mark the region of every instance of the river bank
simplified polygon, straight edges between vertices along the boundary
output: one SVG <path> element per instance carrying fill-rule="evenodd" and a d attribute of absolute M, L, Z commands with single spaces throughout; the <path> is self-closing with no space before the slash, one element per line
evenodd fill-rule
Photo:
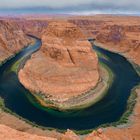
<path fill-rule="evenodd" d="M 30 45 L 33 46 L 35 43 L 35 39 L 34 39 L 30 36 L 28 35 L 29 40 L 30 38 L 30 42 L 25 46 L 24 46 L 18 51 L 14 54 L 13 54 L 5 59 L 6 60 L 0 61 L 0 66 L 4 65 L 6 62 L 13 58 L 18 54 L 24 50 L 24 49 Z"/>
<path fill-rule="evenodd" d="M 1 121 L 3 125 L 4 124 L 13 128 L 17 130 L 21 130 L 25 132 L 28 132 L 32 134 L 37 134 L 43 136 L 48 136 L 48 133 L 52 135 L 52 133 L 56 135 L 60 135 L 59 132 L 59 131 L 61 132 L 61 130 L 55 130 L 55 128 L 47 128 L 39 126 L 21 117 L 14 113 L 4 106 L 4 102 L 2 100 L 1 102 L 1 106 L 2 108 L 0 116 L 0 123 Z M 100 68 L 101 80 L 99 85 L 94 91 L 94 92 L 99 90 L 100 91 L 98 96 L 95 97 L 96 100 L 94 100 L 96 102 L 105 96 L 106 93 L 108 88 L 109 88 L 109 85 L 111 85 L 113 78 L 113 74 L 109 68 L 110 67 L 108 67 L 102 63 L 100 63 Z M 11 71 L 17 72 L 19 66 L 23 59 L 19 59 L 19 61 L 18 61 L 11 67 Z M 84 132 L 76 131 L 78 132 L 74 131 L 78 134 L 83 134 L 86 132 L 82 131 Z M 93 99 L 92 100 L 91 104 L 86 104 L 83 106 L 86 107 L 85 105 L 89 105 L 93 104 Z M 97 89 L 101 87 L 103 88 L 99 89 Z M 10 122 L 6 120 L 11 120 Z M 62 132 L 65 132 L 64 129 Z M 91 132 L 92 130 L 88 131 Z"/>
<path fill-rule="evenodd" d="M 19 117 L 21 120 L 22 122 L 22 119 L 24 123 L 26 121 L 29 126 L 29 123 L 31 127 L 35 128 L 39 127 L 39 129 L 46 129 L 54 130 L 54 128 L 50 128 L 44 127 L 37 125 L 37 123 L 33 121 L 32 122 L 28 120 L 27 122 L 27 118 L 25 117 L 26 119 L 24 119 L 21 117 Z M 77 134 L 86 134 L 93 131 L 95 128 L 95 127 L 92 129 L 87 129 L 75 131 Z M 109 126 L 112 125 L 117 126 L 118 124 L 118 123 L 115 123 L 115 125 L 112 123 L 108 124 L 110 123 L 104 125 L 103 124 L 102 127 L 107 127 Z M 86 114 L 87 115 L 90 115 L 90 112 L 93 110 L 95 110 L 91 108 L 91 111 L 89 111 L 87 110 L 88 112 L 84 113 L 81 114 L 85 115 L 83 117 L 87 118 Z M 119 125 L 120 123 L 124 123 L 123 124 L 128 122 L 127 120 L 126 122 L 125 118 L 123 122 L 121 121 L 120 120 Z M 129 110 L 129 108 L 131 112 L 132 111 L 131 108 L 132 110 L 132 108 L 131 107 L 126 109 Z M 63 132 L 67 129 L 57 129 L 58 131 L 60 130 L 64 130 Z M 56 120 L 60 119 L 61 121 L 61 117 L 59 117 L 54 120 Z M 71 117 L 68 119 L 70 122 L 72 122 Z M 104 59 L 107 57 L 102 57 L 106 62 L 108 60 Z M 55 114 L 57 117 L 58 113 L 58 112 L 55 112 L 54 116 Z M 23 110 L 21 111 L 26 113 L 26 110 L 25 112 L 23 107 L 22 109 Z M 129 101 L 133 100 L 135 98 L 128 98 L 131 100 Z M 37 119 L 38 119 L 40 118 L 38 113 L 37 117 L 38 115 Z M 64 119 L 62 116 L 62 120 L 65 119 L 65 115 L 64 114 Z M 31 111 L 33 110 L 36 111 L 34 110 L 35 108 L 34 106 Z M 134 105 L 133 103 L 131 104 L 131 102 L 130 102 L 130 106 L 131 105 Z M 16 97 L 20 95 L 18 95 L 18 94 L 14 96 Z M 27 110 L 29 107 L 24 108 Z M 86 111 L 86 110 L 86 109 L 84 110 L 80 110 L 82 111 Z M 12 111 L 8 113 L 10 113 L 13 114 Z M 46 114 L 48 115 L 46 116 L 48 116 L 50 112 Z M 14 126 L 14 125 L 17 123 L 14 123 L 13 128 Z M 10 89 L 10 93 L 11 95 L 11 91 Z M 105 107 L 103 106 L 101 105 L 101 107 Z M 46 118 L 44 115 L 45 119 L 46 121 Z M 102 126 L 100 125 L 98 126 L 101 127 Z M 16 114 L 14 114 L 14 115 L 16 116 Z M 92 122 L 94 120 L 93 118 Z M 56 124 L 58 122 L 57 120 Z M 7 84 L 10 85 L 12 84 Z M 15 101 L 14 104 L 16 103 Z M 36 115 L 31 115 L 34 116 Z M 129 116 L 124 116 L 127 117 Z M 85 123 L 87 122 L 86 120 Z M 51 133 L 50 130 L 49 132 Z M 27 99 L 25 100 L 27 101 Z M 27 103 L 29 102 L 25 102 Z M 18 118 L 18 114 L 17 116 Z M 78 117 L 80 117 L 79 115 Z M 7 120 L 6 122 L 8 122 Z M 44 130 L 40 130 L 42 131 Z M 10 98 L 11 100 L 11 97 Z M 23 97 L 22 98 L 23 100 Z M 23 103 L 22 104 L 23 106 Z M 11 104 L 10 105 L 11 107 Z M 37 108 L 36 109 L 37 111 Z M 52 118 L 52 115 L 51 116 Z M 79 124 L 78 125 L 79 127 Z"/>
<path fill-rule="evenodd" d="M 116 139 L 116 140 L 126 138 L 129 140 L 133 139 L 138 140 L 140 139 L 140 132 L 139 134 L 140 124 L 139 126 L 140 122 L 140 84 L 138 85 L 132 89 L 132 91 L 130 95 L 130 99 L 132 96 L 134 97 L 132 101 L 133 101 L 133 105 L 129 111 L 126 111 L 129 113 L 126 113 L 126 122 L 127 123 L 118 125 L 115 127 L 108 127 L 104 129 L 105 131 L 105 133 L 108 137 L 113 139 L 115 135 Z M 126 57 L 125 52 L 121 52 L 121 53 L 117 50 L 112 47 L 111 47 L 112 49 L 109 48 L 105 45 L 101 43 L 95 41 L 94 44 L 108 50 L 119 54 L 125 57 L 132 65 L 134 69 L 135 69 L 139 76 L 140 76 L 140 66 L 134 62 L 127 56 Z M 129 101 L 128 99 L 128 103 L 130 103 Z"/>
<path fill-rule="evenodd" d="M 57 103 L 53 102 L 48 99 L 47 104 L 46 106 L 46 102 L 38 95 L 32 94 L 34 96 L 30 96 L 28 93 L 28 98 L 35 106 L 47 111 L 47 109 L 48 107 L 54 109 L 52 108 L 57 109 L 62 111 L 75 110 L 83 109 L 95 104 L 96 103 L 103 98 L 106 94 L 108 89 L 112 83 L 113 79 L 113 74 L 109 68 L 102 63 L 100 63 L 99 66 L 100 79 L 95 87 L 88 92 L 81 95 L 77 97 L 73 97 L 73 98 L 68 100 L 63 103 Z"/>

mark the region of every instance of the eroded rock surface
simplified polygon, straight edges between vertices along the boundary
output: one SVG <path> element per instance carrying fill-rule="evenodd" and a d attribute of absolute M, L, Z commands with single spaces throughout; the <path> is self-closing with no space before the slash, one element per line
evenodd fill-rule
<path fill-rule="evenodd" d="M 81 140 L 81 138 L 72 131 L 70 130 L 66 130 L 68 131 L 64 134 L 61 134 L 61 136 L 59 138 L 56 136 L 55 135 L 51 137 L 47 136 L 41 136 L 33 134 L 30 134 L 26 132 L 23 132 L 16 130 L 4 125 L 0 125 L 0 139 L 3 140 Z M 101 132 L 98 130 L 96 131 L 94 131 L 90 134 L 84 138 L 82 139 L 85 140 L 113 140 L 111 139 L 110 139 Z"/>
<path fill-rule="evenodd" d="M 104 15 L 98 15 L 94 16 L 86 16 L 80 17 L 68 18 L 69 21 L 75 24 L 81 28 L 88 38 L 92 38 L 96 39 L 97 42 L 96 42 L 100 47 L 107 48 L 107 49 L 121 53 L 132 61 L 139 65 L 140 65 L 140 54 L 139 56 L 140 50 L 140 17 L 130 16 L 122 16 Z"/>
<path fill-rule="evenodd" d="M 47 28 L 48 24 L 48 21 L 45 17 L 44 20 L 30 19 L 26 18 L 28 19 L 24 18 L 24 19 L 16 20 L 16 21 L 19 26 L 23 31 L 24 33 L 28 34 L 33 35 L 40 38 L 42 34 L 42 31 Z"/>
<path fill-rule="evenodd" d="M 34 135 L 27 133 L 18 131 L 4 125 L 0 125 L 0 140 L 58 140 L 55 138 L 46 137 Z"/>
<path fill-rule="evenodd" d="M 51 22 L 46 30 L 44 30 L 42 38 L 42 46 L 40 50 L 36 53 L 32 55 L 32 57 L 26 64 L 22 70 L 20 70 L 19 75 L 20 82 L 28 89 L 33 92 L 39 93 L 40 92 L 50 99 L 55 100 L 62 102 L 68 100 L 68 99 L 82 94 L 88 91 L 92 88 L 97 84 L 99 78 L 98 67 L 98 59 L 96 53 L 92 49 L 91 44 L 87 41 L 85 37 L 79 28 L 71 23 L 63 21 L 59 22 Z"/>
<path fill-rule="evenodd" d="M 111 25 L 106 27 L 106 30 L 103 31 L 98 34 L 96 38 L 98 43 L 99 43 L 98 45 L 120 53 L 123 53 L 126 57 L 130 59 L 137 64 L 140 64 L 140 54 L 139 56 L 140 50 L 140 36 L 139 32 L 136 32 L 139 30 L 138 26 L 133 26 L 125 27 L 122 25 Z"/>
<path fill-rule="evenodd" d="M 9 58 L 10 57 L 18 52 L 29 43 L 29 39 L 27 39 L 27 37 L 23 32 L 18 26 L 16 22 L 7 20 L 0 20 L 0 62 L 2 62 Z"/>
<path fill-rule="evenodd" d="M 94 131 L 88 135 L 85 139 L 86 140 L 113 140 L 111 139 L 104 134 L 102 130 L 103 129 L 99 129 L 96 131 Z M 115 140 L 115 139 L 114 138 L 114 140 Z"/>
<path fill-rule="evenodd" d="M 81 17 L 73 19 L 70 21 L 78 25 L 84 32 L 85 33 L 87 33 L 87 37 L 92 37 L 97 38 L 98 43 L 104 45 L 101 47 L 104 47 L 114 51 L 114 50 L 118 52 L 123 52 L 128 58 L 132 59 L 135 63 L 140 64 L 140 60 L 139 55 L 140 51 L 139 46 L 140 29 L 139 25 L 140 21 L 138 17 L 118 17 L 111 16 L 107 17 L 103 16 L 98 16 L 100 17 Z M 95 131 L 84 138 L 82 139 L 91 140 L 108 140 L 109 137 L 112 140 L 138 140 L 140 139 L 140 135 L 139 131 L 140 127 L 140 106 L 139 89 L 138 92 L 138 98 L 136 107 L 133 115 L 132 116 L 133 124 L 127 127 L 117 128 L 111 128 L 113 127 L 108 128 L 103 132 L 99 130 L 100 131 Z M 56 51 L 57 49 L 52 48 L 47 51 L 45 45 L 49 39 L 47 39 L 47 35 L 45 35 L 41 38 L 44 39 L 43 45 L 40 51 L 33 55 L 32 58 L 31 63 L 32 61 L 37 65 L 33 66 L 36 68 L 33 73 L 31 73 L 31 77 L 29 73 L 33 70 L 30 68 L 34 65 L 31 65 L 30 61 L 27 63 L 24 70 L 28 68 L 28 73 L 27 71 L 22 73 L 23 74 L 27 77 L 28 76 L 26 83 L 26 86 L 29 87 L 30 83 L 37 79 L 32 78 L 30 78 L 34 76 L 34 74 L 38 74 L 38 76 L 37 80 L 41 81 L 43 77 L 40 77 L 40 73 L 37 72 L 39 68 L 39 71 L 42 67 L 46 66 L 45 67 L 42 71 L 44 72 L 43 75 L 46 71 L 46 67 L 50 65 L 53 62 L 55 66 L 54 60 L 62 67 L 63 65 L 68 65 L 70 67 L 73 65 L 71 61 L 68 61 L 70 58 L 65 60 L 65 61 L 60 57 L 61 55 Z M 16 138 L 23 140 L 33 139 L 38 140 L 42 139 L 42 137 L 38 137 L 33 135 L 32 136 L 18 131 L 14 130 L 11 131 L 11 129 L 6 127 L 7 126 L 0 126 L 0 139 L 7 140 L 16 140 Z M 10 56 L 7 50 L 7 46 L 5 42 L 7 42 L 3 39 L 3 35 L 1 35 L 0 38 L 0 43 L 1 41 L 0 48 L 0 53 L 4 53 L 0 56 L 1 57 L 3 61 L 8 56 Z M 78 140 L 78 138 L 73 132 L 69 131 L 60 138 L 67 139 L 68 138 L 71 140 L 76 139 Z M 58 53 L 55 57 L 54 52 Z M 46 140 L 46 137 L 43 137 L 43 140 Z M 56 70 L 57 67 L 52 68 Z M 35 31 L 38 32 L 39 28 Z M 42 64 L 42 62 L 43 61 L 46 63 Z M 52 42 L 51 38 L 49 42 Z M 63 61 L 59 61 L 62 59 Z M 67 64 L 67 60 L 69 63 Z M 34 62 L 38 62 L 37 64 Z M 59 36 L 58 41 L 60 38 Z M 9 53 L 12 54 L 14 53 Z M 43 78 L 46 79 L 48 78 Z"/>

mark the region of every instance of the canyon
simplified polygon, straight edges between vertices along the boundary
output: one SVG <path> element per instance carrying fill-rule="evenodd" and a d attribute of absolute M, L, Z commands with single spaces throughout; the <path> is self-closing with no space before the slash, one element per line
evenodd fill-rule
<path fill-rule="evenodd" d="M 22 30 L 18 25 L 16 22 L 9 20 L 0 20 L 0 63 L 2 63 L 6 60 L 14 55 L 19 52 L 19 51 L 30 43 L 31 43 L 31 40 L 26 36 Z"/>
<path fill-rule="evenodd" d="M 99 79 L 98 66 L 98 59 L 96 53 L 92 50 L 91 45 L 87 40 L 83 33 L 82 33 L 78 27 L 71 23 L 63 21 L 57 21 L 55 22 L 50 22 L 46 30 L 43 30 L 42 40 L 42 44 L 41 48 L 37 53 L 33 54 L 30 60 L 25 64 L 24 68 L 19 71 L 19 79 L 22 84 L 33 93 L 40 93 L 45 96 L 46 100 L 50 100 L 54 105 L 56 101 L 63 107 L 63 103 L 70 99 L 81 95 L 89 91 L 90 89 L 95 87 Z"/>
<path fill-rule="evenodd" d="M 69 130 L 64 134 L 60 134 L 59 136 L 54 135 L 53 137 L 53 135 L 50 137 L 40 136 L 33 134 L 31 134 L 19 131 L 16 130 L 11 128 L 4 125 L 0 125 L 0 139 L 5 140 L 29 140 L 27 139 L 34 140 L 80 140 L 80 138 L 73 132 Z M 88 136 L 83 140 L 111 140 L 106 136 L 104 135 L 101 129 L 98 130 L 93 132 Z"/>
<path fill-rule="evenodd" d="M 139 34 L 140 28 L 140 24 L 139 26 L 140 19 L 139 17 L 131 16 L 122 16 L 116 15 L 118 16 L 108 15 L 96 15 L 94 16 L 76 17 L 73 19 L 69 19 L 67 20 L 75 24 L 81 28 L 84 32 L 86 34 L 87 38 L 92 38 L 96 39 L 96 43 L 95 44 L 107 49 L 120 53 L 128 58 L 135 63 L 139 65 L 140 63 L 139 53 L 140 51 L 140 38 Z"/>
<path fill-rule="evenodd" d="M 45 20 L 39 19 L 28 18 L 20 20 L 0 20 L 0 62 L 3 62 L 17 53 L 23 48 L 33 41 L 24 34 L 28 34 L 36 36 L 42 40 L 42 45 L 39 51 L 35 52 L 27 62 L 24 67 L 19 73 L 19 78 L 21 83 L 34 94 L 40 92 L 53 101 L 62 103 L 70 98 L 77 96 L 88 91 L 92 88 L 95 87 L 100 77 L 98 70 L 98 59 L 96 53 L 92 49 L 90 43 L 86 40 L 92 38 L 96 39 L 95 44 L 106 49 L 122 54 L 130 61 L 138 66 L 140 65 L 140 27 L 139 23 L 140 19 L 139 17 L 129 17 L 106 15 L 99 15 L 95 16 L 89 16 L 67 17 L 58 21 L 51 21 L 51 18 Z M 140 139 L 139 131 L 140 125 L 140 108 L 139 110 L 140 100 L 139 89 L 137 89 L 137 102 L 133 113 L 130 119 L 133 123 L 128 126 L 118 128 L 112 127 L 97 130 L 81 138 L 73 132 L 69 130 L 66 133 L 52 136 L 40 136 L 16 130 L 4 125 L 0 125 L 0 139 L 7 140 L 25 139 L 42 140 L 53 140 L 57 139 L 62 140 L 77 140 L 81 139 L 88 140 L 136 140 Z"/>

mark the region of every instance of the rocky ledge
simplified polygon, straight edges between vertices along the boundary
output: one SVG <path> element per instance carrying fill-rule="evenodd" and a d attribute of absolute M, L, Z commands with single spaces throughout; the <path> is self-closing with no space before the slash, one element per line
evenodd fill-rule
<path fill-rule="evenodd" d="M 27 133 L 28 132 L 23 132 L 16 130 L 4 125 L 0 125 L 0 139 L 3 140 L 80 140 L 80 137 L 76 135 L 73 131 L 69 130 L 67 130 L 67 132 L 63 134 L 59 134 L 59 136 L 55 135 L 50 136 L 52 137 L 46 136 L 41 136 L 33 134 Z M 100 128 L 99 130 L 95 131 L 94 131 L 83 139 L 84 140 L 112 140 L 105 136 L 101 129 Z"/>
<path fill-rule="evenodd" d="M 114 51 L 121 53 L 131 60 L 132 61 L 139 65 L 140 65 L 140 54 L 139 56 L 140 49 L 140 45 L 139 26 L 131 26 L 127 27 L 120 25 L 111 25 L 104 27 L 104 31 L 101 32 L 97 35 L 96 40 L 97 45 L 108 49 Z"/>
<path fill-rule="evenodd" d="M 36 135 L 34 135 L 27 133 L 19 131 L 16 130 L 4 125 L 0 125 L 0 139 L 3 140 L 58 140 L 54 138 L 40 136 Z"/>
<path fill-rule="evenodd" d="M 76 97 L 87 92 L 92 88 L 95 87 L 99 79 L 98 66 L 98 59 L 96 54 L 93 50 L 91 45 L 86 38 L 80 29 L 75 25 L 71 23 L 64 21 L 56 21 L 50 22 L 47 29 L 43 31 L 42 40 L 42 45 L 40 50 L 32 55 L 31 59 L 27 61 L 23 69 L 19 70 L 19 79 L 21 83 L 35 95 L 41 95 L 45 101 L 49 99 L 49 101 L 62 103 L 66 101 L 71 98 Z"/>
<path fill-rule="evenodd" d="M 16 54 L 18 52 L 24 47 L 28 45 L 30 41 L 27 37 L 19 27 L 16 22 L 15 22 L 11 20 L 0 20 L 0 63 L 2 63 L 8 59 L 9 58 Z"/>

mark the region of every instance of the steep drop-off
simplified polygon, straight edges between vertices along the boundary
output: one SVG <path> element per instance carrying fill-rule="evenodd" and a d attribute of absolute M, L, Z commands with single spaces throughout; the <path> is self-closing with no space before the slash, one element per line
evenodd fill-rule
<path fill-rule="evenodd" d="M 32 55 L 32 57 L 26 64 L 22 70 L 20 70 L 19 75 L 20 82 L 35 95 L 41 93 L 41 94 L 45 100 L 50 99 L 48 100 L 55 101 L 61 103 L 69 99 L 77 96 L 83 94 L 88 91 L 96 85 L 99 79 L 98 66 L 98 59 L 96 53 L 92 49 L 91 44 L 87 41 L 85 37 L 79 28 L 68 22 L 63 21 L 59 22 L 51 22 L 46 30 L 44 30 L 42 38 L 42 46 L 40 50 L 36 53 Z"/>
<path fill-rule="evenodd" d="M 18 52 L 30 42 L 26 35 L 23 32 L 19 27 L 16 22 L 8 20 L 0 20 L 0 63 L 4 62 L 6 60 L 10 57 L 17 53 Z"/>
<path fill-rule="evenodd" d="M 3 140 L 58 140 L 54 138 L 40 136 L 34 135 L 27 133 L 18 131 L 4 125 L 0 125 L 0 139 Z"/>
<path fill-rule="evenodd" d="M 127 57 L 137 64 L 140 64 L 140 54 L 139 56 L 140 50 L 140 41 L 139 26 L 130 26 L 126 27 L 119 25 L 110 25 L 105 28 L 104 31 L 100 32 L 96 37 L 98 45 L 102 46 L 111 50 L 114 50 L 120 53 L 122 53 Z"/>
<path fill-rule="evenodd" d="M 109 49 L 114 50 L 118 52 L 124 52 L 124 53 L 128 58 L 132 59 L 135 63 L 140 64 L 139 59 L 140 61 L 139 54 L 140 50 L 139 43 L 139 22 L 140 22 L 138 17 L 133 18 L 129 17 L 121 17 L 123 18 L 111 16 L 106 18 L 105 16 L 101 16 L 97 17 L 96 16 L 94 17 L 77 17 L 73 20 L 71 21 L 76 23 L 84 32 L 85 33 L 87 33 L 87 37 L 92 37 L 96 38 L 97 36 L 97 43 Z M 107 136 L 112 140 L 126 140 L 124 139 L 133 140 L 131 139 L 139 140 L 140 137 L 139 132 L 139 120 L 140 116 L 139 105 L 140 100 L 138 97 L 138 100 L 134 115 L 132 115 L 133 121 L 134 123 L 128 127 L 124 128 L 109 128 L 105 130 L 105 133 L 100 131 L 98 132 L 94 132 L 86 137 L 86 140 L 92 140 L 96 139 L 103 140 L 108 140 Z M 20 29 L 15 29 L 15 28 L 14 24 L 8 21 L 0 21 L 2 23 L 0 23 L 2 28 L 0 32 L 0 60 L 2 61 L 6 59 L 10 56 L 14 54 L 14 52 L 17 52 L 17 47 L 19 51 L 22 48 L 18 48 L 17 42 L 16 44 L 15 37 L 18 40 L 17 36 L 18 37 L 22 36 L 22 32 L 21 29 L 19 34 L 18 31 Z M 10 130 L 12 129 L 5 127 L 7 126 L 0 126 L 0 139 L 6 140 L 19 138 L 22 139 L 26 134 L 18 131 Z M 33 59 L 37 59 L 36 56 L 41 54 L 44 58 L 39 58 L 37 65 L 40 67 L 40 63 L 41 61 L 46 59 L 46 55 L 48 58 L 48 52 L 47 54 L 44 48 L 43 50 L 43 46 L 40 51 L 33 55 Z M 71 132 L 67 133 L 61 138 L 64 140 L 69 140 L 67 139 L 73 140 L 80 139 Z M 33 28 L 32 24 L 27 25 L 25 21 L 23 29 L 26 28 L 24 31 L 27 33 L 34 33 L 32 29 Z M 10 39 L 11 41 L 3 39 L 5 38 L 4 33 L 7 32 L 7 34 L 12 33 L 12 37 L 14 37 L 14 38 Z M 43 137 L 30 136 L 32 135 L 27 134 L 28 136 L 24 138 L 26 139 L 40 139 Z M 14 49 L 10 49 L 10 46 L 12 46 L 12 39 L 15 44 L 13 46 Z M 37 33 L 39 29 L 41 33 L 42 29 L 36 28 L 36 33 Z M 24 45 L 25 41 L 25 38 L 21 39 Z M 44 66 L 48 66 L 48 63 L 44 63 L 46 64 L 41 64 Z M 5 28 L 9 26 L 10 27 L 6 32 Z M 7 45 L 7 42 L 9 42 L 10 45 Z M 30 29 L 27 29 L 29 25 Z M 44 140 L 48 140 L 45 137 Z M 20 45 L 18 45 L 22 47 L 24 46 Z M 8 25 L 12 24 L 12 26 Z M 8 31 L 10 28 L 10 32 Z M 12 131 L 14 131 L 14 135 L 13 133 Z M 28 75 L 30 75 L 29 72 Z"/>
<path fill-rule="evenodd" d="M 42 34 L 42 31 L 47 28 L 48 24 L 48 20 L 46 18 L 43 20 L 32 19 L 28 19 L 24 18 L 26 19 L 15 20 L 20 28 L 22 29 L 24 33 L 28 34 L 33 35 L 40 38 Z"/>
<path fill-rule="evenodd" d="M 69 21 L 75 24 L 81 28 L 88 38 L 92 38 L 96 39 L 96 44 L 100 46 L 100 47 L 107 48 L 107 49 L 121 53 L 135 63 L 139 65 L 140 63 L 140 55 L 139 57 L 140 49 L 140 24 L 139 26 L 140 18 L 138 17 L 129 16 L 125 16 L 101 15 L 97 15 L 95 16 L 86 16 L 80 17 L 68 18 Z"/>

